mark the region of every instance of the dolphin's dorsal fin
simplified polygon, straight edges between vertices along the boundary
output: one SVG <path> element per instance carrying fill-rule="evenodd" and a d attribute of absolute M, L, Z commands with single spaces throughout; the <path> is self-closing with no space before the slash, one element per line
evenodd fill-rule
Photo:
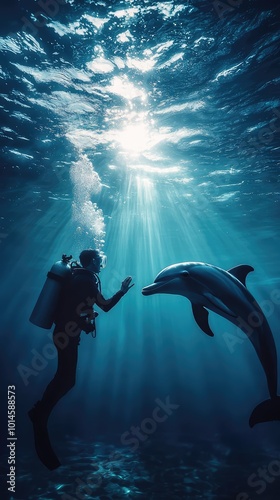
<path fill-rule="evenodd" d="M 227 271 L 235 277 L 245 286 L 246 286 L 246 278 L 248 274 L 249 273 L 255 270 L 254 269 L 252 266 L 246 265 L 239 265 Z"/>
<path fill-rule="evenodd" d="M 214 335 L 209 325 L 208 320 L 209 313 L 208 312 L 204 307 L 200 305 L 192 304 L 192 309 L 194 317 L 194 318 L 196 322 L 203 332 L 212 337 L 214 336 Z"/>

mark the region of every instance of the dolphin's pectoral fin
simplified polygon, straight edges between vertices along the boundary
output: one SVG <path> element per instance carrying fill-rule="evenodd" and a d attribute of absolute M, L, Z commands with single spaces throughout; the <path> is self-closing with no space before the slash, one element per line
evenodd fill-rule
<path fill-rule="evenodd" d="M 280 396 L 275 396 L 274 398 L 265 401 L 259 404 L 253 411 L 250 417 L 249 422 L 250 427 L 252 427 L 258 423 L 266 422 L 271 421 L 280 420 Z"/>
<path fill-rule="evenodd" d="M 223 301 L 219 299 L 215 296 L 213 295 L 209 292 L 202 293 L 215 307 L 219 309 L 223 312 L 230 316 L 235 317 L 236 317 L 234 313 L 225 305 Z"/>
<path fill-rule="evenodd" d="M 194 318 L 196 322 L 203 332 L 212 337 L 215 336 L 210 328 L 208 321 L 209 312 L 202 306 L 200 305 L 192 304 L 192 309 L 194 317 Z"/>
<path fill-rule="evenodd" d="M 239 265 L 227 271 L 235 277 L 245 286 L 246 286 L 246 278 L 248 274 L 249 273 L 255 270 L 254 269 L 252 266 L 246 265 Z"/>

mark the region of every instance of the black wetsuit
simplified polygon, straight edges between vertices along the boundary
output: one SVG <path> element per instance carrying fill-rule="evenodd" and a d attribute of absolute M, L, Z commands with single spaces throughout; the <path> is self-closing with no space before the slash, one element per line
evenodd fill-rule
<path fill-rule="evenodd" d="M 78 346 L 80 342 L 80 335 L 82 330 L 88 333 L 94 329 L 90 321 L 94 318 L 93 305 L 95 304 L 106 312 L 113 308 L 125 293 L 119 291 L 109 299 L 105 299 L 98 289 L 98 284 L 95 274 L 83 268 L 74 270 L 72 279 L 67 286 L 58 310 L 54 328 L 53 337 L 58 353 L 58 364 L 57 371 L 53 379 L 47 387 L 40 402 L 40 412 L 42 412 L 46 421 L 55 405 L 75 384 L 78 353 Z"/>

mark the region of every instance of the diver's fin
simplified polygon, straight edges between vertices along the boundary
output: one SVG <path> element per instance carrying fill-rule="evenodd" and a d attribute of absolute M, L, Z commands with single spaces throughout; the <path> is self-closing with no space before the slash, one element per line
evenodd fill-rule
<path fill-rule="evenodd" d="M 251 415 L 249 420 L 249 424 L 251 428 L 258 423 L 267 422 L 269 421 L 280 420 L 280 397 L 276 396 L 275 398 L 267 400 L 259 404 L 253 411 Z"/>
<path fill-rule="evenodd" d="M 238 279 L 245 287 L 246 285 L 246 278 L 248 274 L 249 273 L 255 270 L 254 269 L 252 266 L 246 265 L 240 265 L 228 270 L 228 272 Z"/>
<path fill-rule="evenodd" d="M 47 425 L 47 414 L 42 410 L 43 406 L 40 400 L 34 406 L 28 413 L 28 415 L 33 424 L 34 438 L 35 447 L 38 457 L 41 461 L 49 470 L 53 470 L 59 467 L 61 464 L 52 448 L 49 438 L 48 430 Z"/>
<path fill-rule="evenodd" d="M 35 447 L 38 457 L 43 464 L 51 471 L 59 467 L 61 464 L 52 448 L 49 438 L 47 426 L 43 427 L 35 423 L 33 424 L 34 434 Z"/>
<path fill-rule="evenodd" d="M 209 313 L 203 306 L 195 304 L 192 304 L 192 309 L 194 317 L 194 318 L 196 322 L 203 332 L 212 337 L 214 336 L 214 335 L 209 325 L 208 320 Z"/>
<path fill-rule="evenodd" d="M 212 304 L 223 312 L 230 316 L 235 317 L 235 314 L 225 305 L 223 301 L 219 299 L 215 296 L 209 292 L 204 292 L 203 294 Z"/>

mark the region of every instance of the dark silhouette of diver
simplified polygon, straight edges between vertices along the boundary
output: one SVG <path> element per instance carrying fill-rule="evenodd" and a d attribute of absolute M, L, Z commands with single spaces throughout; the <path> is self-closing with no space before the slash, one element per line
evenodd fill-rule
<path fill-rule="evenodd" d="M 58 361 L 57 370 L 54 377 L 48 385 L 41 400 L 37 402 L 28 414 L 34 426 L 35 442 L 36 449 L 40 459 L 50 470 L 58 467 L 60 463 L 51 448 L 47 432 L 47 421 L 54 407 L 61 398 L 75 385 L 78 354 L 78 348 L 81 332 L 90 333 L 95 332 L 95 319 L 97 315 L 92 307 L 96 305 L 106 312 L 113 308 L 133 285 L 131 277 L 127 277 L 122 283 L 119 291 L 109 299 L 104 298 L 100 289 L 100 280 L 98 276 L 102 266 L 102 255 L 96 250 L 89 249 L 81 252 L 79 257 L 82 267 L 77 267 L 73 271 L 71 280 L 68 284 L 60 302 L 55 320 L 55 326 L 53 334 L 53 338 L 58 354 Z"/>

